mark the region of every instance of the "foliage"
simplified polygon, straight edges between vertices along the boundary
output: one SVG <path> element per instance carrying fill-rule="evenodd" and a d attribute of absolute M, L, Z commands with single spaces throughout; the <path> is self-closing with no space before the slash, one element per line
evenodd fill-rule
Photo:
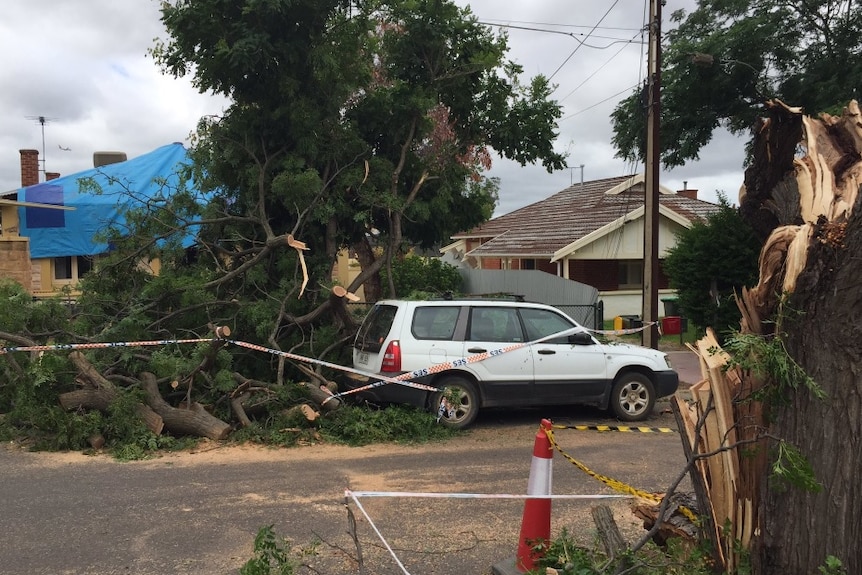
<path fill-rule="evenodd" d="M 254 557 L 246 562 L 240 569 L 240 575 L 293 575 L 296 565 L 290 554 L 290 542 L 276 536 L 272 525 L 260 529 L 254 540 Z"/>
<path fill-rule="evenodd" d="M 677 540 L 671 539 L 664 550 L 651 544 L 642 548 L 636 553 L 628 553 L 617 559 L 632 565 L 623 572 L 641 575 L 706 575 L 712 572 L 709 566 L 709 555 L 701 550 L 683 545 Z M 560 575 L 600 575 L 609 572 L 609 559 L 606 554 L 593 548 L 588 548 L 578 544 L 568 530 L 564 528 L 556 539 L 538 546 L 544 550 L 544 556 L 537 561 L 537 566 L 541 568 L 543 573 L 552 569 Z"/>
<path fill-rule="evenodd" d="M 339 409 L 329 413 L 319 421 L 321 436 L 330 441 L 356 446 L 382 442 L 417 443 L 446 439 L 458 433 L 437 423 L 434 415 L 426 411 L 408 406 L 391 406 L 381 409 L 371 409 L 365 406 L 354 406 L 344 405 Z"/>
<path fill-rule="evenodd" d="M 458 293 L 462 291 L 463 280 L 457 268 L 444 262 L 439 258 L 426 258 L 411 254 L 403 258 L 394 260 L 391 265 L 392 277 L 396 297 L 405 298 L 413 298 L 417 292 L 437 294 L 438 298 L 447 292 Z M 382 274 L 384 282 L 388 281 L 388 269 L 383 269 Z"/>
<path fill-rule="evenodd" d="M 805 388 L 817 398 L 824 399 L 827 392 L 789 355 L 784 343 L 784 336 L 779 333 L 769 337 L 752 334 L 734 333 L 726 342 L 724 348 L 732 356 L 727 368 L 738 367 L 753 374 L 756 378 L 766 380 L 773 385 L 766 387 L 759 398 L 779 405 L 790 401 L 792 391 L 797 391 L 801 388 Z"/>
<path fill-rule="evenodd" d="M 683 165 L 686 161 L 695 159 L 720 125 L 738 134 L 747 132 L 762 113 L 766 99 L 777 98 L 794 106 L 802 106 L 812 117 L 821 112 L 836 112 L 849 99 L 859 97 L 859 87 L 862 83 L 862 40 L 855 32 L 862 24 L 862 7 L 848 0 L 780 1 L 698 0 L 696 9 L 688 13 L 680 9 L 671 15 L 672 29 L 663 36 L 662 96 L 661 113 L 662 135 L 662 162 L 669 167 Z M 646 113 L 639 90 L 621 102 L 613 113 L 614 143 L 621 157 L 644 158 Z"/>
<path fill-rule="evenodd" d="M 162 192 L 151 201 L 142 201 L 133 182 L 111 181 L 136 202 L 122 229 L 103 230 L 98 238 L 112 247 L 80 281 L 77 305 L 65 307 L 58 301 L 33 302 L 20 286 L 0 283 L 0 312 L 6 329 L 37 343 L 169 341 L 159 346 L 121 346 L 87 350 L 84 357 L 122 392 L 120 402 L 100 417 L 64 413 L 56 407 L 60 394 L 80 388 L 77 371 L 63 352 L 47 352 L 38 362 L 26 354 L 0 358 L 0 387 L 0 409 L 20 432 L 48 438 L 46 445 L 80 448 L 96 429 L 123 458 L 139 458 L 171 441 L 143 430 L 130 406 L 140 400 L 138 379 L 143 371 L 154 373 L 166 402 L 175 407 L 190 400 L 205 406 L 215 416 L 229 421 L 238 381 L 249 381 L 252 425 L 243 432 L 245 437 L 287 444 L 316 431 L 306 423 L 292 433 L 280 412 L 308 400 L 295 384 L 308 376 L 284 357 L 211 341 L 213 326 L 227 326 L 238 340 L 334 363 L 347 363 L 356 319 L 332 293 L 332 270 L 338 251 L 347 247 L 373 255 L 350 290 L 375 277 L 385 262 L 394 262 L 399 289 L 450 289 L 458 278 L 447 266 L 399 259 L 414 246 L 438 245 L 452 234 L 487 220 L 494 210 L 498 182 L 487 176 L 492 150 L 521 163 L 542 162 L 548 170 L 562 167 L 565 159 L 552 147 L 561 110 L 545 77 L 523 79 L 521 68 L 507 59 L 507 40 L 450 0 L 294 1 L 179 0 L 160 4 L 167 35 L 150 53 L 166 74 L 189 77 L 200 90 L 226 95 L 231 103 L 222 116 L 201 119 L 188 164 L 160 182 Z M 412 437 L 426 434 L 412 417 L 384 422 L 385 438 L 400 430 Z M 81 181 L 81 193 L 104 193 L 94 180 Z M 205 339 L 199 344 L 169 343 L 181 339 Z M 184 248 L 191 234 L 196 244 Z"/>
<path fill-rule="evenodd" d="M 541 160 L 549 170 L 564 166 L 563 158 L 552 149 L 560 107 L 549 99 L 552 87 L 541 76 L 522 86 L 519 67 L 505 60 L 506 36 L 495 36 L 468 11 L 446 1 L 298 2 L 237 3 L 231 0 L 164 3 L 163 20 L 171 36 L 152 51 L 164 71 L 175 76 L 191 75 L 196 86 L 230 96 L 234 103 L 222 117 L 203 120 L 195 153 L 211 187 L 226 199 L 226 209 L 212 238 L 226 238 L 237 248 L 240 237 L 258 241 L 287 232 L 298 233 L 311 249 L 309 257 L 331 262 L 335 247 L 365 242 L 368 231 L 374 231 L 385 248 L 378 265 L 402 249 L 403 240 L 429 247 L 490 217 L 495 202 L 497 183 L 483 175 L 490 166 L 489 147 L 521 163 Z M 267 218 L 250 233 L 248 216 Z M 213 21 L 212 13 L 225 15 Z"/>
<path fill-rule="evenodd" d="M 684 316 L 702 328 L 712 326 L 722 339 L 725 334 L 737 328 L 741 316 L 733 294 L 739 293 L 742 287 L 756 285 L 758 274 L 758 261 L 760 245 L 753 232 L 741 217 L 737 209 L 730 205 L 724 196 L 719 196 L 719 211 L 708 218 L 706 222 L 697 222 L 678 234 L 676 245 L 670 249 L 663 263 L 663 269 L 669 278 L 671 286 L 677 290 L 678 302 Z"/>
<path fill-rule="evenodd" d="M 819 571 L 821 575 L 846 575 L 846 571 L 841 560 L 835 556 L 829 555 L 826 559 L 825 565 L 819 567 Z"/>
<path fill-rule="evenodd" d="M 776 455 L 772 464 L 772 470 L 771 479 L 777 480 L 770 485 L 780 489 L 790 486 L 815 493 L 822 491 L 822 486 L 816 479 L 812 466 L 798 448 L 784 441 L 779 441 Z"/>

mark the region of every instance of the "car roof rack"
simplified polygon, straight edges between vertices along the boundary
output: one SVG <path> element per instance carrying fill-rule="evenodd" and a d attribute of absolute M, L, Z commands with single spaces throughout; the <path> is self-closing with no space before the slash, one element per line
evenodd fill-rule
<path fill-rule="evenodd" d="M 443 294 L 442 299 L 451 301 L 455 299 L 462 300 L 475 300 L 479 301 L 484 300 L 506 300 L 518 302 L 525 302 L 525 295 L 521 294 L 514 294 L 506 292 L 501 292 L 477 294 L 466 294 L 456 298 L 450 291 Z"/>

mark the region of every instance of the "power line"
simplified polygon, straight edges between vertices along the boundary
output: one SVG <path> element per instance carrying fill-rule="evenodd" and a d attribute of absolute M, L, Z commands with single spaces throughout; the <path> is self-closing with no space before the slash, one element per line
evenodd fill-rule
<path fill-rule="evenodd" d="M 565 96 L 557 101 L 561 102 L 565 100 L 579 89 L 610 63 L 614 59 L 626 48 L 626 45 L 622 45 L 620 49 L 601 65 L 591 74 L 586 78 Z M 637 35 L 632 38 L 633 41 L 637 36 L 643 34 L 640 31 Z"/>
<path fill-rule="evenodd" d="M 590 110 L 626 92 L 637 88 L 640 84 L 635 84 L 600 101 L 588 107 L 573 113 L 561 119 L 560 122 L 567 120 L 573 117 Z"/>
<path fill-rule="evenodd" d="M 507 22 L 521 25 L 544 26 L 554 26 L 564 28 L 593 28 L 601 30 L 635 31 L 637 30 L 636 28 L 618 27 L 610 27 L 596 26 L 592 27 L 588 25 L 563 24 L 557 23 L 534 22 L 530 21 L 506 20 L 500 20 L 497 22 Z M 487 25 L 504 25 L 502 24 L 486 24 Z M 493 17 L 490 21 L 494 21 Z"/>
<path fill-rule="evenodd" d="M 583 44 L 584 46 L 584 42 L 579 43 L 579 44 L 560 65 L 549 77 L 548 80 L 552 79 L 574 55 Z M 615 0 L 613 4 L 609 7 L 607 11 L 586 36 L 585 40 L 590 37 L 590 36 L 613 9 L 617 5 L 620 0 Z"/>
<path fill-rule="evenodd" d="M 521 30 L 544 33 L 562 35 L 570 37 L 589 48 L 596 49 L 606 49 L 613 45 L 621 42 L 632 43 L 632 40 L 613 36 L 601 36 L 579 33 L 568 32 L 559 30 L 522 26 L 511 24 L 494 23 L 485 21 L 478 21 L 478 24 L 502 28 Z M 612 40 L 607 46 L 598 46 L 584 43 L 587 37 L 605 40 Z M 584 40 L 579 39 L 578 36 L 583 36 Z"/>

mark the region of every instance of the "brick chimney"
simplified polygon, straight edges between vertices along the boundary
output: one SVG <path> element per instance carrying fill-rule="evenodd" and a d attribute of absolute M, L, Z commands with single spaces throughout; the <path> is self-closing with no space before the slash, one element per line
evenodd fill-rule
<path fill-rule="evenodd" d="M 45 177 L 46 177 L 46 181 L 54 180 L 59 178 L 61 174 L 56 172 L 46 172 Z"/>
<path fill-rule="evenodd" d="M 21 175 L 21 187 L 31 186 L 39 183 L 39 151 L 30 149 L 19 150 L 20 155 Z"/>
<path fill-rule="evenodd" d="M 684 185 L 682 190 L 677 191 L 677 194 L 692 199 L 697 199 L 697 195 L 698 189 L 687 189 L 687 181 L 683 181 Z"/>

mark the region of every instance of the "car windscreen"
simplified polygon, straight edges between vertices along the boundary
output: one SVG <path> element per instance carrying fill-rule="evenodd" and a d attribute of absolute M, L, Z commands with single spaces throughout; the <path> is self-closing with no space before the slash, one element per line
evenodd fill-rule
<path fill-rule="evenodd" d="M 361 325 L 354 344 L 355 348 L 363 351 L 378 352 L 389 333 L 397 311 L 397 307 L 390 305 L 384 305 L 376 304 L 371 310 Z"/>

